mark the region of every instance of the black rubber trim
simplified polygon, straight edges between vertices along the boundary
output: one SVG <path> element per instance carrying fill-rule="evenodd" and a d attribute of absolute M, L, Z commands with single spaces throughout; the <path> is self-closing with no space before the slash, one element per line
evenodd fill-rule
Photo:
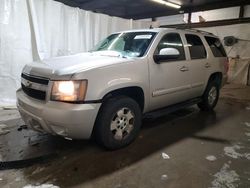
<path fill-rule="evenodd" d="M 42 91 L 30 88 L 25 87 L 25 85 L 21 84 L 23 92 L 29 96 L 33 98 L 41 100 L 45 100 L 46 98 L 46 92 L 44 91 Z"/>
<path fill-rule="evenodd" d="M 48 85 L 49 81 L 49 79 L 48 78 L 44 78 L 40 77 L 40 78 L 33 76 L 22 73 L 21 76 L 23 78 L 32 82 L 39 83 L 39 84 Z"/>
<path fill-rule="evenodd" d="M 104 101 L 101 99 L 97 100 L 93 100 L 83 101 L 77 101 L 71 102 L 67 101 L 53 100 L 51 101 L 60 102 L 61 102 L 73 104 L 96 104 L 101 103 Z"/>
<path fill-rule="evenodd" d="M 202 101 L 200 97 L 198 97 L 193 99 L 192 99 L 182 102 L 175 104 L 162 108 L 149 112 L 145 113 L 143 116 L 143 118 L 147 118 L 149 119 L 154 118 L 158 118 L 173 112 L 179 110 L 179 109 L 194 105 Z"/>

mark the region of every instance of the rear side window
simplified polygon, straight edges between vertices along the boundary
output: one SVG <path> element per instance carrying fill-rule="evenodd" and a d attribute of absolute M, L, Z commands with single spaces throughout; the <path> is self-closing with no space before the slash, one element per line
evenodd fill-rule
<path fill-rule="evenodd" d="M 210 37 L 206 36 L 205 38 L 208 44 L 209 45 L 212 52 L 215 57 L 226 57 L 226 53 L 223 46 L 218 38 L 212 37 Z"/>
<path fill-rule="evenodd" d="M 190 53 L 191 59 L 202 59 L 207 57 L 207 54 L 204 46 L 202 42 L 202 41 L 199 36 L 191 34 L 185 34 L 188 45 Z"/>
<path fill-rule="evenodd" d="M 178 50 L 180 54 L 179 58 L 175 60 L 177 60 L 177 61 L 181 60 L 185 60 L 186 58 L 185 59 L 185 54 L 183 45 L 182 40 L 179 34 L 177 33 L 169 33 L 165 35 L 161 40 L 156 49 L 155 54 L 157 54 L 159 53 L 161 49 L 166 48 L 174 48 Z"/>

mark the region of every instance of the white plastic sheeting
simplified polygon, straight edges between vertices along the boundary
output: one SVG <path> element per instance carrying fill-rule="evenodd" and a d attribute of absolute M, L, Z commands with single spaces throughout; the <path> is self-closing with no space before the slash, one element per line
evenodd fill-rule
<path fill-rule="evenodd" d="M 248 78 L 250 62 L 250 42 L 248 41 L 239 41 L 239 42 L 232 46 L 228 47 L 225 46 L 225 50 L 226 50 L 229 57 L 231 58 L 229 62 L 229 70 L 228 74 L 229 78 L 228 81 L 231 83 L 246 85 L 248 84 Z M 234 36 L 237 38 L 246 40 L 250 40 L 250 25 L 248 24 L 234 24 L 236 25 L 220 26 L 218 27 L 200 28 L 200 30 L 211 32 L 218 36 L 223 41 L 224 37 L 227 36 Z M 235 59 L 235 57 L 239 57 L 239 59 Z"/>
<path fill-rule="evenodd" d="M 248 81 L 248 77 L 250 65 L 250 58 L 244 59 L 232 58 L 231 60 L 230 58 L 229 64 L 228 81 L 231 83 L 246 85 L 249 84 Z"/>
<path fill-rule="evenodd" d="M 0 7 L 0 104 L 11 104 L 15 103 L 15 91 L 19 86 L 20 73 L 22 68 L 24 64 L 33 60 L 32 47 L 31 40 L 29 19 L 27 10 L 26 1 L 20 0 L 21 1 L 5 0 L 1 0 Z"/>
<path fill-rule="evenodd" d="M 236 25 L 220 26 L 214 27 L 200 28 L 198 29 L 210 32 L 216 35 L 217 36 L 223 41 L 224 37 L 227 36 L 234 36 L 237 38 L 246 40 L 250 40 L 250 24 L 234 24 Z M 250 58 L 250 42 L 248 41 L 240 41 L 234 45 L 229 47 L 225 47 L 226 50 L 229 57 L 234 57 L 239 56 L 239 57 L 244 59 L 246 58 Z"/>
<path fill-rule="evenodd" d="M 137 28 L 148 28 L 152 22 L 127 20 L 122 18 L 112 17 L 106 15 L 94 13 L 76 8 L 73 8 L 52 0 L 1 0 L 0 7 L 0 105 L 11 105 L 15 103 L 15 92 L 18 87 L 20 87 L 20 76 L 22 68 L 25 64 L 39 59 L 43 59 L 55 56 L 68 55 L 89 50 L 100 40 L 113 32 Z"/>
<path fill-rule="evenodd" d="M 238 18 L 240 10 L 240 7 L 232 7 L 228 8 L 225 8 L 212 10 L 197 12 L 192 13 L 191 23 L 196 23 L 200 22 L 200 16 L 206 21 L 213 21 L 229 19 L 234 19 Z M 187 24 L 188 21 L 188 13 L 185 13 L 184 15 L 184 19 Z"/>

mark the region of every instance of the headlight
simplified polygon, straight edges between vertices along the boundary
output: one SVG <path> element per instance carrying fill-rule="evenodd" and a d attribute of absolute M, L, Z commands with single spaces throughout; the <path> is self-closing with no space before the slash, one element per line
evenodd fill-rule
<path fill-rule="evenodd" d="M 82 80 L 80 81 L 54 81 L 52 88 L 51 96 L 51 100 L 57 101 L 74 102 L 79 102 L 84 100 L 87 88 L 87 80 Z"/>

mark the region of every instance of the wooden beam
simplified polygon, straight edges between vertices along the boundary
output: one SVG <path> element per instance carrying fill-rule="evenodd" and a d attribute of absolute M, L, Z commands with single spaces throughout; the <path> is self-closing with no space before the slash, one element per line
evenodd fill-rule
<path fill-rule="evenodd" d="M 189 12 L 188 15 L 188 24 L 191 24 L 192 12 Z"/>
<path fill-rule="evenodd" d="M 222 26 L 226 25 L 241 24 L 245 24 L 250 23 L 250 18 L 242 18 L 240 19 L 232 19 L 216 21 L 213 21 L 201 23 L 182 24 L 168 25 L 163 25 L 159 27 L 168 28 L 194 28 L 209 27 Z"/>
<path fill-rule="evenodd" d="M 239 17 L 240 19 L 244 17 L 244 5 L 241 5 L 240 8 Z"/>
<path fill-rule="evenodd" d="M 186 13 L 190 12 L 194 12 L 210 10 L 225 8 L 233 7 L 238 6 L 250 5 L 250 1 L 248 0 L 229 0 L 227 1 L 222 1 L 215 3 L 209 3 L 198 6 L 187 6 L 182 8 L 182 10 Z"/>

